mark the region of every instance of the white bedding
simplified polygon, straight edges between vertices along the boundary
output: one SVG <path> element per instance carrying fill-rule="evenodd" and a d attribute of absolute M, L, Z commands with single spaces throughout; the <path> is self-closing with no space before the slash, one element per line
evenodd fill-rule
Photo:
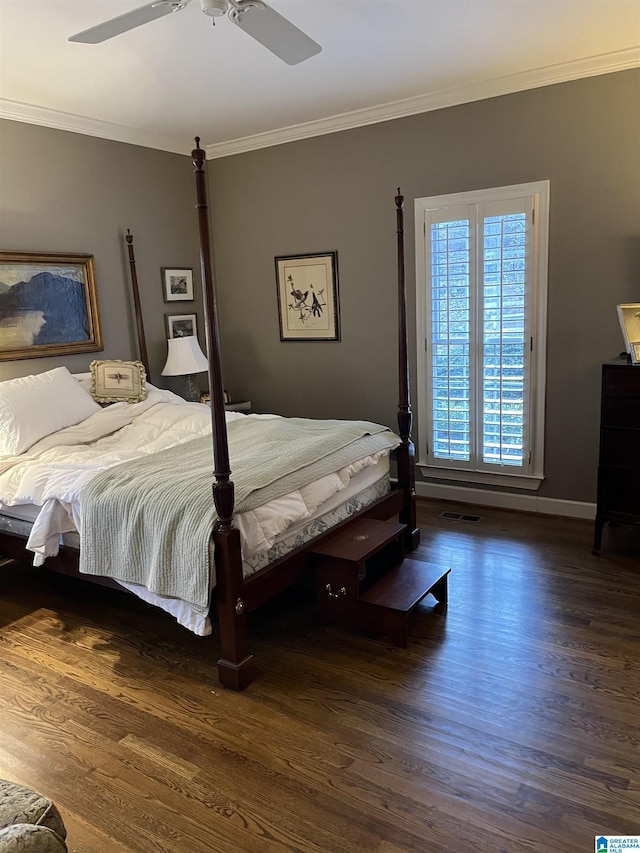
<path fill-rule="evenodd" d="M 47 557 L 57 554 L 61 535 L 81 529 L 80 490 L 95 474 L 107 468 L 211 432 L 211 413 L 207 406 L 187 402 L 170 392 L 148 386 L 148 395 L 145 401 L 135 404 L 117 403 L 101 410 L 80 423 L 43 438 L 19 456 L 0 456 L 0 510 L 21 517 L 27 514 L 34 522 L 26 547 L 34 553 L 34 564 L 41 565 Z M 363 459 L 290 494 L 248 512 L 236 516 L 235 521 L 241 531 L 244 562 L 271 548 L 277 537 L 290 527 L 307 519 L 330 498 L 343 490 L 354 476 L 387 455 L 386 451 Z M 227 413 L 227 420 L 247 417 L 239 413 Z"/>
<path fill-rule="evenodd" d="M 278 535 L 269 550 L 249 555 L 243 565 L 246 576 L 263 568 L 271 561 L 280 557 L 332 526 L 364 508 L 367 504 L 389 492 L 389 459 L 386 455 L 374 465 L 363 467 L 344 488 L 334 494 L 306 517 L 292 524 Z M 191 607 L 187 602 L 157 595 L 144 587 L 120 581 L 119 584 L 146 602 L 158 607 L 171 615 L 183 626 L 199 636 L 206 636 L 213 632 L 209 616 L 203 616 Z M 32 505 L 5 507 L 0 502 L 0 520 L 10 518 L 19 520 L 17 534 L 26 536 L 28 527 L 38 515 L 39 508 Z M 76 530 L 62 536 L 62 544 L 78 549 L 80 545 L 80 537 Z M 244 522 L 242 515 L 237 515 L 235 521 L 242 533 Z M 272 508 L 275 514 L 278 508 L 273 501 Z"/>

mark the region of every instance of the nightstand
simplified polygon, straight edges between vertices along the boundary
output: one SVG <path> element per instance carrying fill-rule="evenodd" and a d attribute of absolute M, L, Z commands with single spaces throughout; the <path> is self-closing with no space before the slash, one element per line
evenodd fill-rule
<path fill-rule="evenodd" d="M 251 409 L 251 401 L 233 401 L 225 404 L 225 410 L 229 412 L 242 412 L 249 413 Z"/>
<path fill-rule="evenodd" d="M 225 404 L 225 410 L 231 412 L 240 412 L 249 413 L 251 409 L 251 401 L 232 401 Z M 202 393 L 200 402 L 210 406 L 210 395 L 206 393 Z"/>

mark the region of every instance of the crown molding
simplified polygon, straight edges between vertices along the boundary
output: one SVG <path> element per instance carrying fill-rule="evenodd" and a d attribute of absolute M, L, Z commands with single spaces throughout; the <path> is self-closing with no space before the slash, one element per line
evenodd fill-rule
<path fill-rule="evenodd" d="M 583 78 L 626 70 L 640 66 L 640 47 L 596 56 L 487 80 L 439 92 L 414 97 L 262 133 L 210 145 L 205 147 L 207 159 L 214 159 L 404 117 L 525 90 Z M 0 118 L 57 129 L 184 155 L 190 155 L 193 142 L 141 132 L 123 126 L 72 114 L 0 98 Z"/>
<path fill-rule="evenodd" d="M 418 96 L 330 117 L 207 146 L 205 148 L 209 160 L 341 131 L 462 104 L 573 80 L 631 69 L 640 66 L 640 47 L 608 53 L 575 61 L 550 65 L 540 68 L 475 83 L 426 95 Z"/>
<path fill-rule="evenodd" d="M 71 132 L 178 154 L 190 154 L 191 149 L 187 143 L 176 139 L 137 131 L 123 126 L 72 114 L 0 98 L 0 118 Z"/>

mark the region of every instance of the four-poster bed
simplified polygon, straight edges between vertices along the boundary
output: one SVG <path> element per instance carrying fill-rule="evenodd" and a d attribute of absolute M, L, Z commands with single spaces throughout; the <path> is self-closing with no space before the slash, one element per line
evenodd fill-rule
<path fill-rule="evenodd" d="M 210 414 L 214 466 L 212 491 L 215 516 L 211 537 L 215 564 L 215 588 L 212 600 L 217 613 L 221 648 L 218 670 L 220 682 L 231 689 L 241 690 L 251 682 L 255 674 L 255 662 L 250 650 L 247 617 L 249 613 L 297 580 L 306 571 L 320 564 L 320 553 L 339 535 L 344 539 L 354 525 L 370 518 L 371 524 L 397 518 L 392 537 L 399 543 L 401 552 L 413 550 L 419 542 L 415 506 L 414 451 L 411 436 L 404 257 L 403 198 L 399 190 L 396 199 L 398 268 L 399 397 L 397 450 L 397 485 L 381 496 L 376 496 L 352 517 L 344 517 L 329 528 L 323 520 L 318 537 L 294 546 L 247 577 L 243 559 L 243 542 L 238 524 L 242 517 L 238 513 L 228 439 L 245 429 L 231 423 L 225 410 L 218 321 L 211 246 L 205 170 L 205 153 L 196 137 L 196 147 L 192 153 L 194 162 L 206 332 L 209 362 Z M 126 236 L 129 258 L 141 361 L 149 373 L 133 248 L 133 236 L 128 232 Z M 24 537 L 9 525 L 0 532 L 0 553 L 18 559 L 25 558 Z M 61 546 L 58 556 L 47 558 L 45 566 L 77 574 L 78 551 Z M 431 577 L 415 602 L 431 590 L 440 601 L 446 601 L 446 572 L 435 579 Z M 372 627 L 369 616 L 360 620 L 349 602 L 339 601 L 336 612 L 353 613 L 353 623 Z M 337 593 L 326 583 L 327 594 L 332 600 L 348 594 L 342 589 Z M 387 530 L 374 534 L 387 542 Z M 379 630 L 392 633 L 382 620 Z M 366 532 L 352 538 L 362 539 L 370 534 Z M 95 578 L 99 582 L 113 583 L 110 579 Z"/>
<path fill-rule="evenodd" d="M 230 468 L 226 432 L 219 332 L 213 271 L 205 169 L 206 154 L 196 136 L 196 147 L 192 153 L 195 170 L 198 219 L 201 251 L 201 269 L 205 308 L 205 320 L 209 358 L 209 375 L 215 464 L 213 494 L 218 517 L 213 533 L 217 574 L 217 609 L 219 621 L 222 653 L 218 665 L 220 681 L 226 686 L 241 690 L 254 678 L 254 661 L 249 649 L 247 613 L 295 580 L 305 565 L 308 548 L 302 553 L 295 553 L 269 568 L 269 575 L 255 577 L 245 584 L 242 574 L 239 533 L 233 523 L 234 491 Z M 419 543 L 419 531 L 416 525 L 414 447 L 410 437 L 412 420 L 410 404 L 404 251 L 403 197 L 399 189 L 396 198 L 397 224 L 399 379 L 399 398 L 398 421 L 401 443 L 397 450 L 398 488 L 363 512 L 365 516 L 384 519 L 397 515 L 405 527 L 405 545 L 410 551 Z"/>

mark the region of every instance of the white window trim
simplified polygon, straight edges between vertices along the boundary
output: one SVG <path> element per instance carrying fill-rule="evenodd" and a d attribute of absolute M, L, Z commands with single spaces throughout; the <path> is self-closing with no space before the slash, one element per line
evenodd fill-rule
<path fill-rule="evenodd" d="M 493 485 L 530 490 L 537 490 L 544 480 L 544 476 L 494 472 L 478 471 L 467 471 L 459 469 L 451 469 L 418 462 L 417 465 L 423 476 L 433 479 Z"/>
<path fill-rule="evenodd" d="M 417 345 L 417 404 L 418 426 L 417 464 L 423 475 L 431 478 L 480 483 L 532 490 L 539 488 L 544 478 L 544 454 L 547 310 L 550 181 L 545 180 L 489 189 L 416 199 L 414 203 L 415 217 Z M 427 372 L 426 353 L 428 338 L 426 307 L 427 300 L 426 287 L 427 282 L 425 212 L 435 208 L 493 200 L 509 199 L 515 195 L 530 195 L 534 197 L 535 226 L 533 233 L 532 258 L 533 301 L 535 308 L 531 321 L 531 333 L 533 345 L 531 403 L 533 408 L 531 431 L 532 466 L 527 473 L 519 474 L 510 469 L 508 473 L 460 470 L 424 461 L 428 433 Z"/>

